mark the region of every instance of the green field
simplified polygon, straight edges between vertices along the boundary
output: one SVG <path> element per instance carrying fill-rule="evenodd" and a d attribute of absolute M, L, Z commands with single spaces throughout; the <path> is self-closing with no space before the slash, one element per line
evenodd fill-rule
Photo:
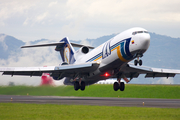
<path fill-rule="evenodd" d="M 0 87 L 0 94 L 3 95 L 27 95 L 27 92 L 29 95 L 42 96 L 74 96 L 93 97 L 112 97 L 131 98 L 154 98 L 173 99 L 180 99 L 180 85 L 136 85 L 130 84 L 126 85 L 125 91 L 121 92 L 122 91 L 114 91 L 112 87 L 112 85 L 100 85 L 94 84 L 96 85 L 87 86 L 85 90 L 86 91 L 74 91 L 74 90 L 73 86 L 65 86 L 53 87 L 49 86 L 33 87 L 20 86 L 4 87 Z"/>
<path fill-rule="evenodd" d="M 54 120 L 58 119 L 65 120 L 70 119 L 77 120 L 75 119 L 92 120 L 96 120 L 101 119 L 105 120 L 116 119 L 125 119 L 125 120 L 129 119 L 138 120 L 140 119 L 145 120 L 143 119 L 150 120 L 170 120 L 168 119 L 176 120 L 180 120 L 180 109 L 166 108 L 146 108 L 140 107 L 142 108 L 136 107 L 122 107 L 102 106 L 96 106 L 76 105 L 64 105 L 44 104 L 31 104 L 11 103 L 0 103 L 0 119 L 3 120 L 9 119 L 18 120 L 32 119 L 39 120 L 47 120 L 49 119 Z"/>
<path fill-rule="evenodd" d="M 91 119 L 96 120 L 101 119 L 105 120 L 114 119 L 126 119 L 126 120 L 130 119 L 137 120 L 141 119 L 154 120 L 170 120 L 168 119 L 179 120 L 180 118 L 180 108 L 157 108 L 135 107 L 129 107 L 107 106 L 99 106 L 77 105 L 69 105 L 47 104 L 35 104 L 13 103 L 0 103 L 0 120 L 12 119 L 19 120 L 29 119 L 44 120 L 49 119 L 54 120 L 59 119 L 63 120 L 71 119 L 75 120 L 78 119 L 87 119 L 85 120 Z M 100 97 L 113 97 L 136 98 L 153 98 L 180 99 L 180 85 L 134 85 L 130 84 L 125 86 L 126 87 L 124 92 L 118 91 L 113 91 L 112 85 L 95 85 L 87 86 L 85 91 L 74 91 L 73 86 L 65 86 L 53 87 L 49 86 L 33 87 L 20 86 L 4 87 L 0 87 L 0 95 L 23 95 L 27 95 L 50 96 L 77 96 Z"/>

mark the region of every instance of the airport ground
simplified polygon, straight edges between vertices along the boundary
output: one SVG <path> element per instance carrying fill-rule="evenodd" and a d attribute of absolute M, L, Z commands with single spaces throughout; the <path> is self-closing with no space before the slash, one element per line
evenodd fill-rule
<path fill-rule="evenodd" d="M 138 120 L 142 119 L 143 120 L 168 120 L 170 119 L 175 120 L 179 120 L 180 118 L 180 109 L 174 108 L 161 108 L 141 107 L 129 107 L 109 106 L 101 106 L 81 105 L 67 105 L 47 104 L 34 104 L 14 103 L 0 103 L 0 119 L 3 120 L 7 120 L 11 119 L 16 120 L 33 119 L 40 120 L 55 120 L 57 119 L 66 120 L 70 119 L 77 120 L 81 119 L 86 120 L 108 120 L 113 119 Z"/>
<path fill-rule="evenodd" d="M 180 99 L 180 85 L 141 85 L 131 84 L 127 84 L 124 91 L 123 92 L 119 91 L 114 91 L 113 89 L 113 85 L 107 85 L 109 84 L 100 85 L 96 84 L 94 85 L 86 86 L 86 89 L 83 91 L 80 90 L 76 91 L 74 90 L 73 86 L 60 86 L 56 87 L 48 86 L 40 86 L 36 87 L 30 86 L 10 86 L 12 87 L 2 86 L 0 88 L 0 95 L 24 95 L 41 96 L 67 96 L 86 97 L 113 97 L 118 98 L 116 97 L 123 98 L 153 98 L 172 99 Z"/>
<path fill-rule="evenodd" d="M 111 85 L 93 85 L 88 87 L 87 87 L 85 91 L 74 91 L 73 86 L 69 86 L 51 87 L 50 86 L 34 87 L 16 86 L 10 87 L 0 87 L 0 119 L 28 119 L 66 119 L 154 119 L 180 119 L 180 85 L 126 85 L 126 88 L 124 92 L 118 91 L 114 92 Z M 72 96 L 70 97 L 61 97 L 63 96 Z M 51 93 L 54 96 L 50 96 Z"/>

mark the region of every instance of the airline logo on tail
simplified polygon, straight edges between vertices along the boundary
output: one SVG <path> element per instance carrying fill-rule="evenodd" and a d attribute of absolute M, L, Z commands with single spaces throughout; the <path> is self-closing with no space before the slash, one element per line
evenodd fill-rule
<path fill-rule="evenodd" d="M 75 51 L 69 41 L 68 38 L 65 38 L 60 41 L 61 42 L 65 42 L 63 44 L 59 45 L 56 46 L 55 50 L 60 52 L 62 59 L 64 63 L 72 64 L 76 61 L 74 57 L 74 51 Z"/>
<path fill-rule="evenodd" d="M 68 44 L 66 44 L 64 50 L 64 62 L 68 63 L 69 65 L 70 61 L 69 62 L 70 59 L 70 50 L 71 52 L 70 45 Z"/>

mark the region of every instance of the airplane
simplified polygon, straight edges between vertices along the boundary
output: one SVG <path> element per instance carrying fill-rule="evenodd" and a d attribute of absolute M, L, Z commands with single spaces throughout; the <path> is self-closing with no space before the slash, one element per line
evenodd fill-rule
<path fill-rule="evenodd" d="M 134 78 L 136 78 L 141 74 L 145 74 L 145 78 L 150 77 L 154 78 L 157 77 L 173 77 L 177 74 L 180 74 L 180 70 L 167 69 L 146 67 L 147 66 L 142 66 L 142 60 L 140 59 L 148 49 L 150 44 L 150 35 L 146 29 L 140 27 L 136 27 L 127 30 L 117 35 L 96 48 L 79 44 L 74 43 L 70 43 L 69 39 L 66 37 L 61 40 L 57 43 L 53 43 L 36 45 L 22 46 L 21 48 L 39 47 L 50 46 L 55 46 L 55 51 L 59 51 L 62 59 L 62 64 L 57 66 L 32 67 L 0 67 L 0 72 L 4 75 L 12 75 L 10 76 L 18 75 L 31 76 L 29 77 L 36 76 L 40 76 L 44 73 L 49 73 L 51 77 L 55 80 L 59 80 L 64 79 L 64 85 L 73 85 L 76 91 L 80 89 L 85 91 L 85 86 L 93 84 L 101 80 L 112 78 L 116 78 L 118 82 L 114 82 L 113 87 L 114 91 L 124 91 L 126 85 L 120 80 L 123 79 L 128 83 Z M 76 52 L 73 47 L 80 47 Z M 134 60 L 134 64 L 129 62 Z"/>

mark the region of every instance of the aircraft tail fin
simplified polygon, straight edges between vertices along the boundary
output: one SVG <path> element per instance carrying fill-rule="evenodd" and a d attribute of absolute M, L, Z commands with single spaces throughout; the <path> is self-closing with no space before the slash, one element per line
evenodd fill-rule
<path fill-rule="evenodd" d="M 63 61 L 63 65 L 64 63 L 71 64 L 72 64 L 76 61 L 74 55 L 75 51 L 70 42 L 68 38 L 66 37 L 64 38 L 59 42 L 63 42 L 65 44 L 60 44 L 56 46 L 55 50 L 60 52 L 61 57 Z"/>

